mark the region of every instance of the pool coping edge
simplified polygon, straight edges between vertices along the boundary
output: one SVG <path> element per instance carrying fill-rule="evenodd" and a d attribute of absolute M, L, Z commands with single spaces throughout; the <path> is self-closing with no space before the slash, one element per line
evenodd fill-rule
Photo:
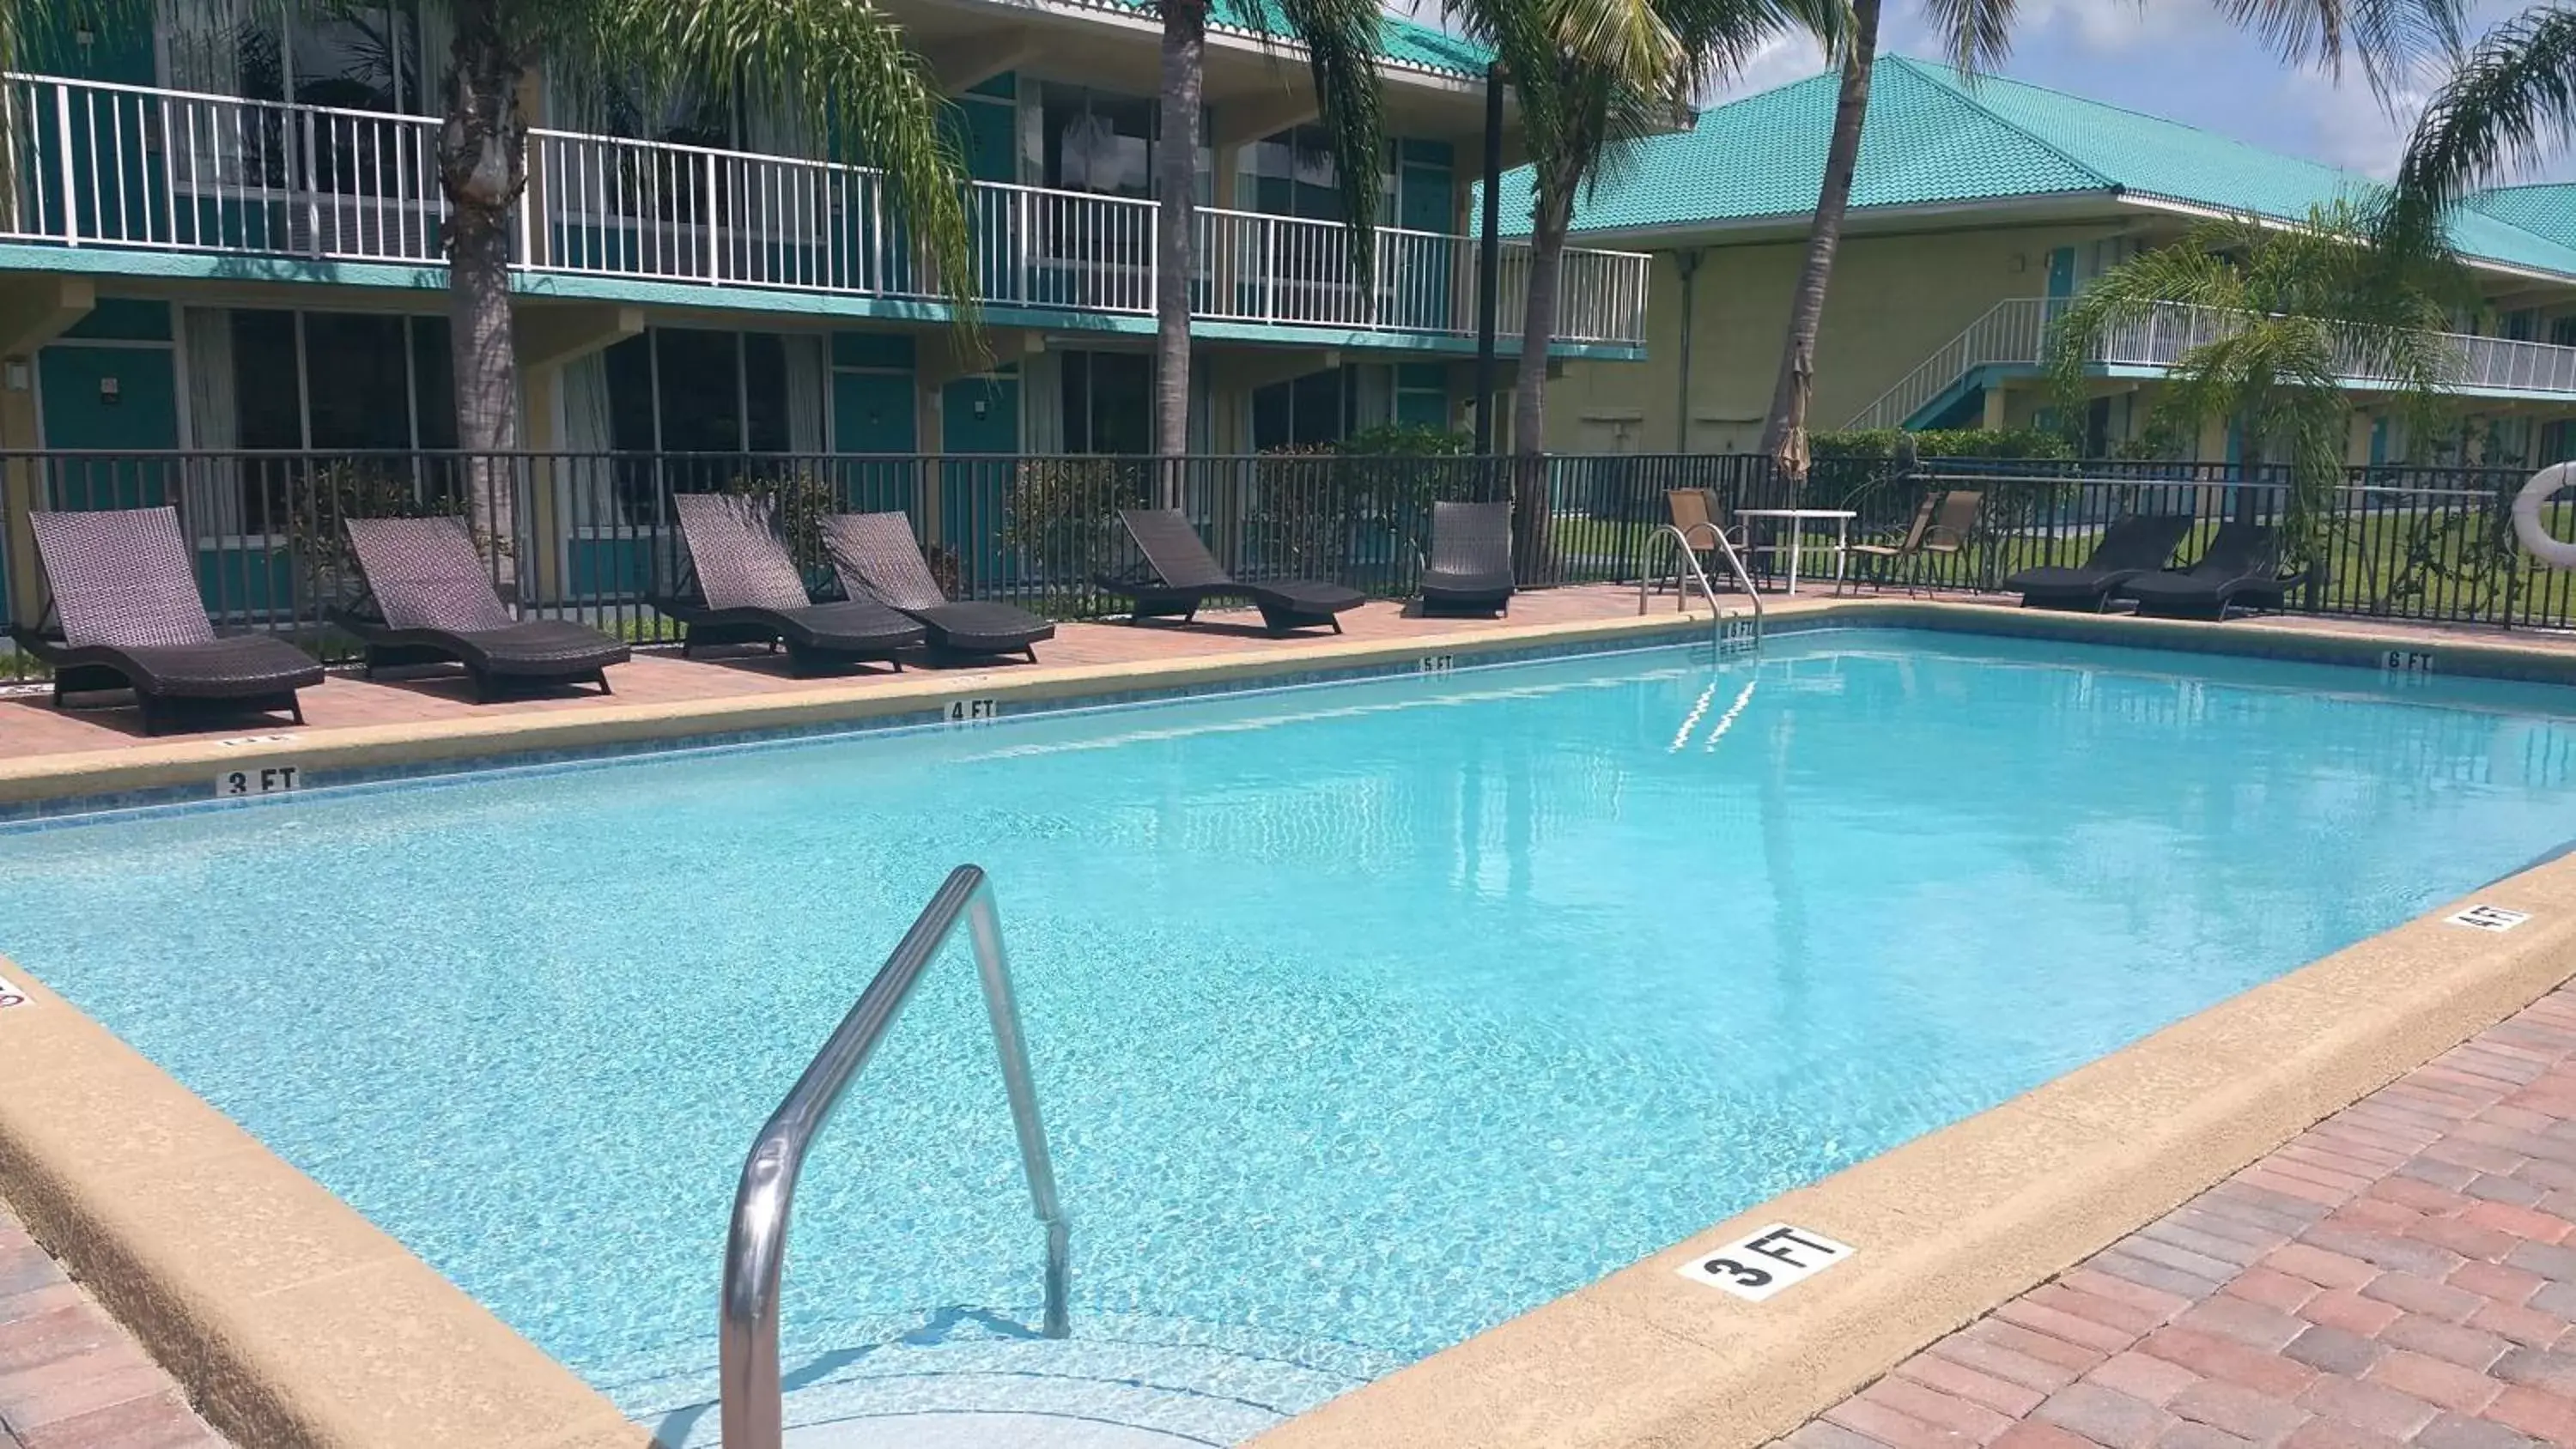
<path fill-rule="evenodd" d="M 1261 1449 L 1360 1449 L 1400 1442 L 1412 1449 L 1607 1449 L 1611 1446 L 1753 1449 L 1798 1428 L 1935 1342 L 2167 1213 L 2321 1121 L 2576 977 L 2576 856 L 2544 862 L 2219 1003 L 2001 1104 L 1749 1209 L 1662 1251 L 1317 1408 L 1253 1441 Z M 1813 1230 L 1858 1249 L 1851 1259 L 1760 1304 L 1748 1303 L 1682 1277 L 1680 1267 L 1778 1221 Z M 2471 901 L 2533 912 L 2524 926 L 2493 936 L 2444 921 Z"/>

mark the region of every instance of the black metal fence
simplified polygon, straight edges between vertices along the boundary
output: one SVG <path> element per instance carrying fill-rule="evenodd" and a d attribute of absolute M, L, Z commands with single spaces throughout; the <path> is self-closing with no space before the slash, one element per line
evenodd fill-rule
<path fill-rule="evenodd" d="M 0 453 L 11 622 L 37 624 L 44 593 L 23 522 L 27 510 L 175 505 L 196 548 L 201 592 L 221 625 L 286 631 L 331 658 L 351 648 L 325 621 L 359 587 L 340 527 L 348 517 L 433 513 L 465 514 L 493 548 L 494 572 L 530 614 L 580 618 L 642 643 L 677 638 L 652 601 L 679 591 L 687 571 L 670 500 L 684 491 L 759 492 L 777 500 L 787 533 L 820 594 L 830 592 L 818 522 L 834 511 L 905 512 L 937 574 L 957 597 L 1008 600 L 1059 619 L 1097 618 L 1118 605 L 1095 581 L 1138 563 L 1114 518 L 1121 507 L 1171 503 L 1189 515 L 1223 565 L 1243 578 L 1332 577 L 1383 598 L 1411 593 L 1432 501 L 1503 498 L 1545 487 L 1543 540 L 1522 513 L 1525 585 L 1631 582 L 1662 566 L 1655 534 L 1670 519 L 1669 490 L 1706 489 L 1723 513 L 1782 506 L 1850 510 L 1852 537 L 1898 534 L 1929 492 L 1979 493 L 1976 527 L 1961 547 L 1923 553 L 1897 567 L 1908 580 L 1946 589 L 1992 591 L 2020 567 L 2081 562 L 2108 521 L 2133 512 L 2187 512 L 2203 522 L 2181 557 L 2228 517 L 2278 520 L 2289 498 L 2283 474 L 2211 465 L 1954 460 L 1821 467 L 1794 492 L 1763 458 L 1729 455 L 1557 456 L 1532 478 L 1510 459 L 1305 455 L 1154 460 L 1081 456 L 630 455 L 395 453 Z M 2576 621 L 2576 579 L 2538 567 L 2514 545 L 2509 512 L 2520 470 L 2355 469 L 2319 514 L 2320 564 L 2289 606 L 2319 612 L 2556 628 Z M 1779 521 L 1751 521 L 1756 544 L 1777 544 Z"/>

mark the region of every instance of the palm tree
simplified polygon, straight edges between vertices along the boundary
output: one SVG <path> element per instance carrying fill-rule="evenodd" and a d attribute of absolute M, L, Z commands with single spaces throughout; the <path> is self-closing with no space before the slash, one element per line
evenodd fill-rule
<path fill-rule="evenodd" d="M 1449 13 L 1466 33 L 1491 47 L 1518 96 L 1523 136 L 1531 159 L 1532 222 L 1512 415 L 1517 562 L 1527 575 L 1543 575 L 1552 551 L 1544 464 L 1546 360 L 1555 332 L 1563 257 L 1577 196 L 1616 171 L 1637 141 L 1672 127 L 1698 92 L 1715 77 L 1732 72 L 1770 37 L 1797 27 L 1831 40 L 1841 34 L 1843 0 L 1449 0 Z"/>
<path fill-rule="evenodd" d="M 451 302 L 452 366 L 460 448 L 469 455 L 505 453 L 520 447 L 518 369 L 511 324 L 510 253 L 527 176 L 527 130 L 522 83 L 541 61 L 556 78 L 591 84 L 609 76 L 640 76 L 657 85 L 691 81 L 713 95 L 779 107 L 814 136 L 834 134 L 886 174 L 891 209 L 903 215 L 911 239 L 947 287 L 963 329 L 973 328 L 970 246 L 961 158 L 940 123 L 947 102 L 888 16 L 859 0 L 449 0 L 454 28 L 435 160 L 447 207 L 444 233 Z M 512 537 L 512 486 L 507 464 L 483 459 L 468 465 L 471 517 L 497 540 Z M 14 63 L 23 45 L 60 17 L 65 0 L 0 0 L 0 64 Z M 149 24 L 152 0 L 70 0 L 74 14 L 96 24 Z M 271 13 L 336 14 L 343 0 L 265 0 Z"/>
<path fill-rule="evenodd" d="M 2086 365 L 2106 340 L 2152 325 L 2183 325 L 2198 342 L 2175 359 L 2149 431 L 2171 439 L 2197 437 L 2207 423 L 2225 423 L 2238 441 L 2240 464 L 2249 476 L 2272 458 L 2286 463 L 2290 484 L 2282 519 L 2283 555 L 2291 562 L 2322 561 L 2324 504 L 2342 476 L 2356 408 L 2346 379 L 2367 378 L 2411 423 L 2412 436 L 2427 436 L 2449 411 L 2445 390 L 2458 361 L 2442 338 L 2457 301 L 2475 295 L 2464 271 L 2444 248 L 2401 252 L 2379 244 L 2373 207 L 2347 202 L 2313 209 L 2305 225 L 2286 228 L 2253 216 L 2199 223 L 2177 241 L 2107 271 L 2069 305 L 2050 330 L 2045 353 L 2060 412 L 2080 416 L 2087 391 Z M 2251 518 L 2252 489 L 2238 490 L 2239 513 Z"/>
<path fill-rule="evenodd" d="M 1175 458 L 1188 451 L 1191 292 L 1196 273 L 1195 183 L 1202 107 L 1205 40 L 1212 0 L 1155 0 L 1162 24 L 1156 188 L 1159 194 L 1156 242 L 1156 305 L 1157 327 L 1154 446 L 1158 457 Z M 1365 298 L 1372 286 L 1374 229 L 1384 157 L 1383 111 L 1375 70 L 1382 20 L 1377 0 L 1278 0 L 1278 18 L 1303 43 L 1342 194 L 1354 284 Z M 1269 0 L 1242 6 L 1245 20 L 1267 41 L 1273 33 Z M 1166 468 L 1160 486 L 1166 503 L 1176 503 L 1177 474 Z"/>
<path fill-rule="evenodd" d="M 2553 5 L 2532 9 L 2488 32 L 2426 105 L 2411 136 L 2396 179 L 2391 217 L 2417 226 L 2438 215 L 2467 190 L 2519 161 L 2531 160 L 2576 133 L 2576 11 Z"/>
<path fill-rule="evenodd" d="M 1804 261 L 1792 298 L 1773 401 L 1766 419 L 1762 448 L 1794 483 L 1803 485 L 1809 460 L 1806 422 L 1823 309 L 1863 134 L 1882 0 L 1853 0 L 1851 42 L 1843 51 L 1835 116 Z M 2358 59 L 2373 90 L 2384 99 L 2392 95 L 2419 56 L 2458 44 L 2462 0 L 2212 0 L 2227 18 L 2262 38 L 2288 64 L 2315 60 L 2337 68 L 2347 50 Z M 1926 17 L 1947 39 L 1950 62 L 1971 76 L 2001 61 L 2008 52 L 2017 0 L 1925 0 Z"/>

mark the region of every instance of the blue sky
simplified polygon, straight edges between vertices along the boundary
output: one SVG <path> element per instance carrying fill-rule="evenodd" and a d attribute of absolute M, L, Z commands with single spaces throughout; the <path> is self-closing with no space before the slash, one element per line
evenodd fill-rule
<path fill-rule="evenodd" d="M 2289 69 L 2222 19 L 2216 5 L 2199 0 L 2022 0 L 2006 75 L 2192 124 L 2259 145 L 2384 177 L 2392 170 L 2427 84 L 2399 98 L 2400 117 L 2391 119 L 2356 72 L 2338 81 L 2318 71 Z M 1758 58 L 1738 81 L 1709 98 L 1711 103 L 1818 72 L 1824 63 L 1813 43 L 1782 41 Z M 1910 0 L 1890 0 L 1881 40 L 1884 49 L 1937 58 L 1943 49 Z M 2576 158 L 2564 154 L 2511 180 L 2576 180 Z M 2521 11 L 2522 3 L 2489 1 L 2476 16 L 2477 31 Z"/>

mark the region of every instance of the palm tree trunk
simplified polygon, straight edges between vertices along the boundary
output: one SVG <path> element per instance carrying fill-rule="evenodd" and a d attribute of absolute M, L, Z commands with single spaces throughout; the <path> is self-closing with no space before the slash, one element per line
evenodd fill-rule
<path fill-rule="evenodd" d="M 502 455 L 519 449 L 519 377 L 513 341 L 509 284 L 514 213 L 525 183 L 525 126 L 518 104 L 525 63 L 506 40 L 500 11 L 507 0 L 455 0 L 452 89 L 437 148 L 441 181 L 449 206 L 446 241 L 450 269 L 451 349 L 459 446 L 465 452 L 470 523 L 488 542 L 505 597 L 515 588 L 515 469 Z"/>
<path fill-rule="evenodd" d="M 1550 174 L 1541 180 L 1534 210 L 1512 418 L 1513 486 L 1517 575 L 1525 582 L 1546 582 L 1552 570 L 1552 504 L 1546 459 L 1545 389 L 1549 352 L 1555 330 L 1563 260 L 1575 187 L 1570 179 Z"/>
<path fill-rule="evenodd" d="M 1803 488 L 1808 469 L 1807 416 L 1812 396 L 1816 348 L 1824 303 L 1853 179 L 1866 113 L 1880 17 L 1880 0 L 1854 0 L 1851 41 L 1845 57 L 1832 134 L 1802 270 L 1793 296 L 1779 374 L 1761 445 L 1794 488 Z"/>
<path fill-rule="evenodd" d="M 1156 249 L 1157 366 L 1155 388 L 1155 450 L 1161 462 L 1158 493 L 1164 506 L 1179 506 L 1180 479 L 1177 460 L 1188 452 L 1190 401 L 1190 294 L 1194 268 L 1195 188 L 1208 0 L 1159 0 L 1162 18 L 1161 81 L 1156 167 L 1159 198 Z"/>

